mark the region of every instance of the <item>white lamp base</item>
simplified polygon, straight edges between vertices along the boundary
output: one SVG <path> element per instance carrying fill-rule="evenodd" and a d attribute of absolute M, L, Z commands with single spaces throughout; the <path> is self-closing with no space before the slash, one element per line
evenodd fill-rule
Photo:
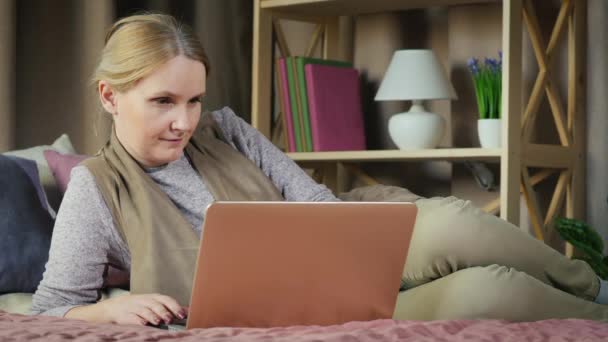
<path fill-rule="evenodd" d="M 438 114 L 425 111 L 419 101 L 414 101 L 410 111 L 393 115 L 389 120 L 388 127 L 389 133 L 392 140 L 400 149 L 429 149 L 436 148 L 439 144 L 443 136 L 445 128 L 445 120 Z"/>

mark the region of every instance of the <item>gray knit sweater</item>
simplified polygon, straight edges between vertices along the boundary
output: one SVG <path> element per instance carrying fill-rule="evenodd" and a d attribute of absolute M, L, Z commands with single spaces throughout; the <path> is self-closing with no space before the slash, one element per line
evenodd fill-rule
<path fill-rule="evenodd" d="M 55 224 L 48 260 L 42 281 L 33 297 L 32 313 L 57 316 L 62 316 L 73 307 L 95 303 L 99 299 L 101 288 L 128 284 L 130 265 L 130 254 L 127 246 L 115 228 L 112 216 L 89 170 L 83 166 L 77 166 L 72 170 L 70 183 L 62 201 Z M 231 109 L 226 107 L 212 113 L 232 146 L 256 164 L 275 184 L 287 201 L 337 201 L 334 195 L 324 186 L 318 184 L 260 133 L 234 114 Z M 161 167 L 146 170 L 147 174 L 167 193 L 200 237 L 205 208 L 214 198 L 186 157 L 182 155 L 180 159 Z"/>

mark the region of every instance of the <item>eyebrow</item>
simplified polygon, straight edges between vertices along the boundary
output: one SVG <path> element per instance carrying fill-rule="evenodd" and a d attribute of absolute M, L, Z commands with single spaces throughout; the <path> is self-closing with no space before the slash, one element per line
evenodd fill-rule
<path fill-rule="evenodd" d="M 165 97 L 180 97 L 180 96 L 169 91 L 162 91 L 157 93 L 156 93 L 151 96 L 150 97 L 150 98 Z M 201 93 L 190 98 L 200 98 L 204 97 L 205 93 L 203 93 L 205 92 Z"/>

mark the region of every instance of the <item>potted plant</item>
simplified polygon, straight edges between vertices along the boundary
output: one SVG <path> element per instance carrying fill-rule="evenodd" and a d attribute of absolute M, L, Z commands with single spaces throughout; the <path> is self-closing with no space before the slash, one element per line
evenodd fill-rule
<path fill-rule="evenodd" d="M 555 226 L 557 231 L 564 240 L 572 244 L 579 254 L 573 258 L 583 260 L 588 263 L 599 277 L 605 280 L 608 280 L 608 256 L 604 256 L 604 243 L 603 239 L 596 230 L 583 221 L 574 219 L 560 217 L 556 219 Z"/>
<path fill-rule="evenodd" d="M 468 62 L 468 67 L 472 76 L 478 107 L 479 114 L 478 127 L 478 135 L 481 147 L 488 148 L 497 148 L 501 147 L 501 133 L 502 129 L 501 110 L 502 84 L 502 55 L 499 51 L 499 59 L 487 58 L 481 64 L 477 58 L 471 58 Z"/>

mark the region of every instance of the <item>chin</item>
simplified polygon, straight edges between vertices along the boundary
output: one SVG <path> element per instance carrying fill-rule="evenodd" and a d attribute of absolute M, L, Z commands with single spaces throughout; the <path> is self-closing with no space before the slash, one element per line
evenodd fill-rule
<path fill-rule="evenodd" d="M 171 154 L 167 156 L 167 162 L 173 162 L 179 159 L 183 154 L 183 150 L 179 150 L 181 151 L 176 151 L 171 153 Z"/>
<path fill-rule="evenodd" d="M 175 161 L 179 159 L 182 155 L 183 150 L 181 149 L 179 150 L 173 150 L 167 151 L 164 153 L 159 153 L 156 158 L 153 159 L 156 161 L 155 164 L 160 165 L 162 165 L 170 163 Z"/>

